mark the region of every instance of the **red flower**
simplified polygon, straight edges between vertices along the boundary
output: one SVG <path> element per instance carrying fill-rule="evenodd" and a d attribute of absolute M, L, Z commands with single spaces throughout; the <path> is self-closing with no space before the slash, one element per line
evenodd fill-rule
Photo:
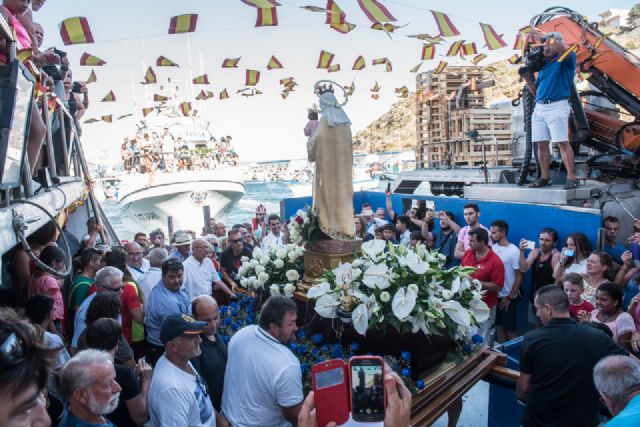
<path fill-rule="evenodd" d="M 296 215 L 295 220 L 298 224 L 302 225 L 304 222 L 303 218 L 299 216 L 297 216 Z"/>

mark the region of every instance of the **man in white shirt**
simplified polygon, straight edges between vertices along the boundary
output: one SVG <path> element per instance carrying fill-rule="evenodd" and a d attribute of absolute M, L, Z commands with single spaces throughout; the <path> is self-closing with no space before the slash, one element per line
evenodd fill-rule
<path fill-rule="evenodd" d="M 158 361 L 155 367 L 149 391 L 148 406 L 151 427 L 170 426 L 201 427 L 215 427 L 218 415 L 215 411 L 208 396 L 208 391 L 206 383 L 199 375 L 189 360 L 201 354 L 200 345 L 202 341 L 200 334 L 208 324 L 204 322 L 200 322 L 185 314 L 168 316 L 163 322 L 160 333 L 160 338 L 165 347 L 165 351 Z"/>
<path fill-rule="evenodd" d="M 191 255 L 183 261 L 184 271 L 183 286 L 191 302 L 200 295 L 212 295 L 212 285 L 214 284 L 230 296 L 234 297 L 235 295 L 220 279 L 212 260 L 206 256 L 208 251 L 213 249 L 207 241 L 201 238 L 191 241 Z"/>
<path fill-rule="evenodd" d="M 146 302 L 153 288 L 161 281 L 162 275 L 161 268 L 162 264 L 168 257 L 168 253 L 166 249 L 162 248 L 155 248 L 150 251 L 148 255 L 150 266 L 149 270 L 141 277 L 138 283 L 138 287 L 142 295 L 143 304 L 146 306 Z"/>
<path fill-rule="evenodd" d="M 281 222 L 280 217 L 276 214 L 271 214 L 268 218 L 268 224 L 270 229 L 270 233 L 265 236 L 262 240 L 261 245 L 261 249 L 268 251 L 271 247 L 276 246 L 285 246 L 284 237 L 281 231 Z"/>
<path fill-rule="evenodd" d="M 522 280 L 522 274 L 519 267 L 519 257 L 520 253 L 519 248 L 509 242 L 507 238 L 509 226 L 504 220 L 498 220 L 491 223 L 490 236 L 494 244 L 492 249 L 502 261 L 504 266 L 504 284 L 498 295 L 498 309 L 496 313 L 496 323 L 498 335 L 498 341 L 503 342 L 517 338 L 517 320 L 516 316 L 517 308 L 517 303 L 520 299 L 520 288 Z"/>
<path fill-rule="evenodd" d="M 299 360 L 286 346 L 295 339 L 297 308 L 292 299 L 280 295 L 270 297 L 260 311 L 259 325 L 250 325 L 237 332 L 232 338 L 229 344 L 222 401 L 222 413 L 232 426 L 239 427 L 270 426 L 275 427 L 295 425 L 303 400 L 302 380 Z"/>
<path fill-rule="evenodd" d="M 130 242 L 125 245 L 124 249 L 127 255 L 127 266 L 132 274 L 133 278 L 137 283 L 144 274 L 149 270 L 150 266 L 148 260 L 144 259 L 144 255 L 142 247 L 138 243 L 134 242 Z"/>

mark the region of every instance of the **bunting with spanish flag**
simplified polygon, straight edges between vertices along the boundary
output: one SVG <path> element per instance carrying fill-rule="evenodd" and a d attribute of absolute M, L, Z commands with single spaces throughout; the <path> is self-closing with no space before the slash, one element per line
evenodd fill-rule
<path fill-rule="evenodd" d="M 152 68 L 153 67 L 148 67 L 147 71 L 145 72 L 144 81 L 140 83 L 147 85 L 145 84 L 153 84 L 157 83 L 157 77 L 155 73 Z"/>
<path fill-rule="evenodd" d="M 255 27 L 270 26 L 277 26 L 278 24 L 277 11 L 277 7 L 272 7 L 268 8 L 257 8 L 257 17 Z"/>
<path fill-rule="evenodd" d="M 111 89 L 101 100 L 101 102 L 114 102 L 116 99 L 114 92 Z"/>
<path fill-rule="evenodd" d="M 475 56 L 474 57 L 471 61 L 474 65 L 476 65 L 483 60 L 487 58 L 487 55 L 483 53 L 482 53 Z"/>
<path fill-rule="evenodd" d="M 269 70 L 278 69 L 282 69 L 283 67 L 282 63 L 273 55 L 272 55 L 268 62 L 267 67 L 265 67 Z"/>
<path fill-rule="evenodd" d="M 98 57 L 85 52 L 86 53 L 83 53 L 80 59 L 80 65 L 83 66 L 102 66 L 106 64 L 106 61 L 103 60 Z"/>
<path fill-rule="evenodd" d="M 385 64 L 385 72 L 392 72 L 392 68 L 393 69 L 391 61 L 388 60 Z"/>
<path fill-rule="evenodd" d="M 145 107 L 147 108 L 143 108 L 142 111 L 143 117 L 145 117 L 149 114 L 154 110 L 154 107 Z"/>
<path fill-rule="evenodd" d="M 207 100 L 214 97 L 214 94 L 212 93 L 214 92 L 201 90 L 199 94 L 194 98 L 197 100 Z"/>
<path fill-rule="evenodd" d="M 60 30 L 60 35 L 64 44 L 64 45 L 81 44 L 93 43 L 94 41 L 87 19 L 84 17 L 72 17 L 64 20 L 59 24 Z"/>
<path fill-rule="evenodd" d="M 203 74 L 192 79 L 192 83 L 197 85 L 210 84 L 208 77 L 208 74 Z"/>
<path fill-rule="evenodd" d="M 353 81 L 352 82 L 350 85 L 344 85 L 345 95 L 349 96 L 353 95 L 353 94 L 355 90 L 355 85 Z"/>
<path fill-rule="evenodd" d="M 101 121 L 101 120 L 94 118 L 90 118 L 86 120 L 82 123 L 87 124 L 89 124 L 96 123 L 100 121 Z"/>
<path fill-rule="evenodd" d="M 169 100 L 169 97 L 159 94 L 154 94 L 153 100 L 155 101 L 153 102 L 165 102 Z"/>
<path fill-rule="evenodd" d="M 198 17 L 198 14 L 182 14 L 171 18 L 168 33 L 171 34 L 187 33 L 194 32 L 196 29 Z"/>
<path fill-rule="evenodd" d="M 325 24 L 341 24 L 346 22 L 346 15 L 339 6 L 334 0 L 327 0 L 326 9 L 326 17 Z"/>
<path fill-rule="evenodd" d="M 440 36 L 438 36 L 434 37 L 429 34 L 424 33 L 424 34 L 407 35 L 407 37 L 419 39 L 420 40 L 426 42 L 426 44 L 439 44 L 445 40 Z"/>
<path fill-rule="evenodd" d="M 476 44 L 475 42 L 467 42 L 469 43 L 464 43 L 461 47 L 460 51 L 460 55 L 461 57 L 473 55 L 477 55 L 478 53 L 477 49 Z"/>
<path fill-rule="evenodd" d="M 358 0 L 358 4 L 369 20 L 374 23 L 396 21 L 395 17 L 390 13 L 386 7 L 376 0 Z"/>
<path fill-rule="evenodd" d="M 101 119 L 103 122 L 110 123 L 113 121 L 113 115 L 109 114 L 111 115 L 105 115 L 101 117 Z"/>
<path fill-rule="evenodd" d="M 383 31 L 387 33 L 392 33 L 397 29 L 403 28 L 408 24 L 402 25 L 404 26 L 399 26 L 389 23 L 384 23 L 376 22 L 371 25 L 371 29 Z"/>
<path fill-rule="evenodd" d="M 423 60 L 430 60 L 434 59 L 436 51 L 436 45 L 434 44 L 424 44 L 422 49 L 421 58 Z"/>
<path fill-rule="evenodd" d="M 507 59 L 507 63 L 508 62 L 511 64 L 516 64 L 518 61 L 520 57 L 520 55 L 516 53 Z"/>
<path fill-rule="evenodd" d="M 522 28 L 518 30 L 516 37 L 513 48 L 515 50 L 524 50 L 526 42 L 526 35 L 534 29 L 533 27 L 529 25 Z"/>
<path fill-rule="evenodd" d="M 222 64 L 222 68 L 237 68 L 240 61 L 241 57 L 237 57 L 239 58 L 228 58 L 224 59 Z"/>
<path fill-rule="evenodd" d="M 225 87 L 219 94 L 219 99 L 222 100 L 230 98 L 227 90 Z"/>
<path fill-rule="evenodd" d="M 455 56 L 459 53 L 461 48 L 464 43 L 464 39 L 460 41 L 456 41 L 452 43 L 447 52 L 445 56 Z"/>
<path fill-rule="evenodd" d="M 184 116 L 188 116 L 188 115 L 192 110 L 192 106 L 190 102 L 182 102 L 179 107 L 180 110 L 183 115 Z"/>
<path fill-rule="evenodd" d="M 372 99 L 377 100 L 379 99 L 379 94 L 377 93 L 372 93 L 371 96 Z"/>
<path fill-rule="evenodd" d="M 272 8 L 280 5 L 277 1 L 273 0 L 240 0 L 244 3 L 250 6 L 252 6 L 258 8 Z"/>
<path fill-rule="evenodd" d="M 335 55 L 329 52 L 322 50 L 321 50 L 318 61 L 317 68 L 321 69 L 325 69 L 330 67 Z"/>
<path fill-rule="evenodd" d="M 295 82 L 293 77 L 288 77 L 286 78 L 280 79 L 279 83 L 282 85 L 287 86 L 294 86 L 298 84 Z"/>
<path fill-rule="evenodd" d="M 372 65 L 381 65 L 385 64 L 389 61 L 388 58 L 384 57 L 382 58 L 377 58 L 372 60 Z"/>
<path fill-rule="evenodd" d="M 260 76 L 260 72 L 256 70 L 251 70 L 247 69 L 245 75 L 245 85 L 248 86 L 254 86 L 259 82 Z"/>
<path fill-rule="evenodd" d="M 334 64 L 327 68 L 327 70 L 329 73 L 336 72 L 340 71 L 340 64 Z"/>
<path fill-rule="evenodd" d="M 94 70 L 92 70 L 89 76 L 85 82 L 85 84 L 89 84 L 92 83 L 97 82 L 97 77 Z"/>
<path fill-rule="evenodd" d="M 381 87 L 377 81 L 375 81 L 374 87 L 369 90 L 372 92 L 378 92 L 380 91 Z"/>
<path fill-rule="evenodd" d="M 434 72 L 435 75 L 441 74 L 447 66 L 448 64 L 448 63 L 444 61 L 440 61 Z"/>
<path fill-rule="evenodd" d="M 433 11 L 432 9 L 432 13 L 436 22 L 439 32 L 440 36 L 445 37 L 459 36 L 459 32 L 450 19 L 447 15 L 441 12 Z"/>
<path fill-rule="evenodd" d="M 355 24 L 352 24 L 348 22 L 343 22 L 345 23 L 335 24 L 330 24 L 330 28 L 331 28 L 340 33 L 345 34 L 346 34 L 353 30 L 356 26 Z"/>
<path fill-rule="evenodd" d="M 423 64 L 425 62 L 420 62 L 410 70 L 410 73 L 417 73 Z"/>
<path fill-rule="evenodd" d="M 121 120 L 132 116 L 134 114 L 132 113 L 127 113 L 129 114 L 120 115 L 117 119 L 117 120 Z"/>
<path fill-rule="evenodd" d="M 365 58 L 361 55 L 357 57 L 353 65 L 352 70 L 358 70 L 356 71 L 362 70 L 366 67 L 366 63 Z"/>
<path fill-rule="evenodd" d="M 490 50 L 494 50 L 499 49 L 507 45 L 501 37 L 501 35 L 498 35 L 492 27 L 492 26 L 488 24 L 480 23 L 480 24 L 486 44 L 487 48 Z"/>
<path fill-rule="evenodd" d="M 164 56 L 159 56 L 156 61 L 156 66 L 171 67 L 179 67 L 179 65 L 173 61 Z"/>

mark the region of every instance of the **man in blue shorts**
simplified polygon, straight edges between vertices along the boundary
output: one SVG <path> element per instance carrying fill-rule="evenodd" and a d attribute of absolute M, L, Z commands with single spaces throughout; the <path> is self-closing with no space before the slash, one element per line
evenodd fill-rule
<path fill-rule="evenodd" d="M 533 34 L 535 40 L 544 43 L 545 64 L 539 72 L 535 83 L 529 78 L 525 77 L 528 88 L 534 94 L 536 102 L 532 118 L 532 141 L 538 143 L 538 153 L 541 171 L 538 179 L 528 186 L 534 188 L 538 188 L 551 185 L 550 172 L 551 153 L 549 147 L 550 141 L 558 145 L 563 162 L 567 172 L 567 178 L 564 189 L 573 189 L 577 187 L 574 164 L 574 152 L 569 142 L 568 131 L 570 109 L 569 98 L 576 67 L 576 56 L 574 52 L 567 53 L 568 47 L 564 44 L 561 34 L 556 32 L 552 32 L 545 35 Z"/>

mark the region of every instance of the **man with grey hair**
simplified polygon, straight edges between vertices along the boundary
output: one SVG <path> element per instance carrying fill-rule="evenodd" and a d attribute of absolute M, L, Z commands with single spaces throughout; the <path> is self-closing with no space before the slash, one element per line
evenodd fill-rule
<path fill-rule="evenodd" d="M 150 266 L 149 261 L 144 258 L 144 254 L 142 246 L 136 242 L 129 242 L 124 246 L 124 250 L 127 255 L 126 262 L 129 269 L 135 281 L 138 282 L 143 275 L 149 270 Z"/>
<path fill-rule="evenodd" d="M 534 83 L 533 78 L 533 72 L 523 72 L 522 74 L 528 88 L 535 97 L 536 103 L 532 118 L 532 141 L 537 143 L 541 170 L 539 178 L 528 187 L 537 188 L 551 185 L 550 170 L 551 153 L 548 142 L 557 143 L 567 174 L 564 189 L 573 189 L 577 187 L 574 163 L 574 153 L 569 141 L 569 118 L 571 110 L 569 100 L 571 94 L 576 66 L 576 54 L 565 45 L 561 33 L 553 32 L 544 35 L 535 29 L 530 34 L 534 41 L 543 44 L 544 63 Z"/>
<path fill-rule="evenodd" d="M 609 356 L 599 361 L 594 370 L 594 383 L 600 395 L 613 417 L 604 427 L 640 426 L 640 360 L 627 356 Z"/>
<path fill-rule="evenodd" d="M 149 270 L 139 279 L 138 286 L 142 295 L 143 304 L 146 309 L 146 302 L 152 289 L 160 282 L 162 274 L 161 273 L 161 268 L 162 264 L 168 257 L 168 253 L 166 249 L 162 248 L 152 248 L 148 254 L 148 258 L 150 265 Z"/>
<path fill-rule="evenodd" d="M 71 354 L 76 354 L 78 347 L 78 341 L 81 334 L 86 328 L 86 317 L 89 306 L 97 293 L 106 292 L 116 292 L 121 293 L 124 287 L 123 280 L 123 274 L 121 270 L 112 266 L 106 266 L 99 270 L 96 274 L 94 279 L 94 283 L 96 287 L 96 292 L 85 299 L 79 308 L 74 321 L 74 331 L 71 343 Z"/>
<path fill-rule="evenodd" d="M 60 375 L 60 390 L 67 407 L 59 426 L 64 427 L 87 426 L 114 426 L 104 416 L 114 411 L 118 406 L 121 389 L 120 385 L 115 381 L 116 374 L 111 355 L 107 352 L 93 349 L 88 349 L 80 352 L 68 361 L 63 368 Z"/>
<path fill-rule="evenodd" d="M 212 295 L 214 285 L 230 297 L 234 299 L 235 295 L 220 279 L 220 276 L 216 270 L 212 260 L 207 257 L 207 252 L 214 250 L 209 243 L 203 238 L 199 238 L 191 241 L 191 254 L 183 261 L 184 273 L 183 286 L 189 297 L 190 301 L 201 295 Z"/>

